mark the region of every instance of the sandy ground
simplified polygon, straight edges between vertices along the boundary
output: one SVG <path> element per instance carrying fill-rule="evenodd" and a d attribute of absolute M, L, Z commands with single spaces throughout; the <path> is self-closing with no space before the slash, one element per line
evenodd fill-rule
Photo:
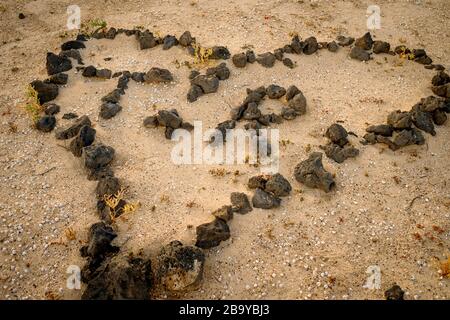
<path fill-rule="evenodd" d="M 339 120 L 348 129 L 362 137 L 368 124 L 383 123 L 390 110 L 408 110 L 421 98 L 431 94 L 430 81 L 435 72 L 411 61 L 400 64 L 397 57 L 380 55 L 367 64 L 348 59 L 348 49 L 342 48 L 336 53 L 322 51 L 311 56 L 289 56 L 298 66 L 291 70 L 278 63 L 270 70 L 254 64 L 238 70 L 228 61 L 232 74 L 229 80 L 221 82 L 218 93 L 204 96 L 192 105 L 186 102 L 189 68 L 176 66 L 175 61 L 193 61 L 182 48 L 139 50 L 133 37 L 120 36 L 114 40 L 92 40 L 83 52 L 84 63 L 119 71 L 145 71 L 154 66 L 170 69 L 176 81 L 170 85 L 139 85 L 132 81 L 121 103 L 123 111 L 109 121 L 98 119 L 99 99 L 115 86 L 116 81 L 87 80 L 73 70 L 69 72 L 70 80 L 55 101 L 63 108 L 58 117 L 58 127 L 69 122 L 59 119 L 64 112 L 87 114 L 94 122 L 98 139 L 118 151 L 112 168 L 129 189 L 128 198 L 143 205 L 117 225 L 119 235 L 117 242 L 124 250 L 155 255 L 160 245 L 178 239 L 189 245 L 195 241 L 195 226 L 211 220 L 210 212 L 228 203 L 230 192 L 237 191 L 253 194 L 246 186 L 249 177 L 259 173 L 259 169 L 248 166 L 176 166 L 169 160 L 173 143 L 165 139 L 162 129 L 144 129 L 141 120 L 161 109 L 176 108 L 186 121 L 202 120 L 206 130 L 229 118 L 229 110 L 243 100 L 246 89 L 274 83 L 284 86 L 297 85 L 308 99 L 308 111 L 306 115 L 279 125 L 281 139 L 291 142 L 281 148 L 280 172 L 290 180 L 294 190 L 275 211 L 256 209 L 244 216 L 238 216 L 230 223 L 231 239 L 208 251 L 203 283 L 198 290 L 179 295 L 175 298 L 206 299 L 383 299 L 383 291 L 396 282 L 406 291 L 405 299 L 450 299 L 450 280 L 440 277 L 438 261 L 448 258 L 450 241 L 450 138 L 449 123 L 438 128 L 436 137 L 426 136 L 426 146 L 410 146 L 394 153 L 381 145 L 361 146 L 358 138 L 351 138 L 361 151 L 360 156 L 339 165 L 324 158 L 325 168 L 336 175 L 337 190 L 329 194 L 304 187 L 293 179 L 293 167 L 308 156 L 308 144 L 314 152 L 327 141 L 322 135 L 329 125 Z M 84 265 L 78 250 L 86 240 L 88 227 L 98 220 L 95 211 L 95 182 L 88 181 L 80 160 L 73 157 L 52 134 L 42 134 L 30 128 L 30 120 L 22 108 L 26 85 L 33 80 L 46 78 L 45 57 L 47 51 L 57 51 L 65 39 L 66 9 L 73 1 L 4 1 L 0 3 L 0 299 L 78 299 L 82 291 L 66 289 L 66 270 L 69 265 Z M 358 37 L 366 31 L 366 9 L 373 1 L 205 1 L 112 1 L 96 2 L 79 0 L 83 21 L 102 17 L 110 26 L 129 28 L 144 26 L 159 33 L 180 35 L 188 29 L 203 46 L 226 45 L 232 53 L 242 52 L 245 45 L 253 45 L 256 53 L 272 50 L 290 42 L 289 32 L 298 32 L 303 38 L 312 35 L 329 42 L 341 33 Z M 427 1 L 379 1 L 382 12 L 382 29 L 373 33 L 376 39 L 389 41 L 394 46 L 403 41 L 412 48 L 423 47 L 437 63 L 450 67 L 450 4 L 447 0 Z M 366 269 L 377 264 L 383 273 L 381 290 L 365 290 Z M 241 175 L 212 176 L 209 169 L 240 170 Z M 266 101 L 265 108 L 279 111 L 280 103 Z M 76 240 L 66 238 L 67 228 L 75 230 Z M 27 16 L 24 20 L 17 19 L 21 11 Z"/>

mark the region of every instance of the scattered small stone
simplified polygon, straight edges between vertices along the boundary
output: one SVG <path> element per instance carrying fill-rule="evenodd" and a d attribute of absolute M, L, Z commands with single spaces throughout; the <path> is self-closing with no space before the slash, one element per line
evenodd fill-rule
<path fill-rule="evenodd" d="M 293 61 L 289 58 L 283 58 L 282 62 L 283 62 L 284 65 L 292 69 L 296 66 L 295 65 Z"/>
<path fill-rule="evenodd" d="M 68 75 L 64 73 L 59 73 L 51 76 L 44 82 L 52 83 L 58 85 L 66 85 L 68 82 Z"/>
<path fill-rule="evenodd" d="M 273 67 L 274 64 L 276 60 L 275 56 L 272 53 L 268 52 L 267 53 L 259 54 L 256 60 L 258 63 L 265 67 L 269 68 Z"/>
<path fill-rule="evenodd" d="M 56 124 L 56 118 L 52 115 L 46 115 L 41 117 L 40 117 L 38 121 L 36 123 L 36 129 L 43 132 L 50 132 L 55 128 Z"/>
<path fill-rule="evenodd" d="M 326 192 L 330 192 L 335 186 L 335 182 L 332 175 L 324 169 L 322 162 L 322 153 L 314 152 L 309 157 L 309 158 L 301 162 L 295 167 L 294 171 L 294 175 L 297 181 L 302 183 L 309 187 L 322 189 Z"/>
<path fill-rule="evenodd" d="M 249 50 L 247 52 L 246 50 L 246 55 L 247 61 L 248 63 L 252 63 L 256 62 L 256 56 L 254 52 L 255 51 Z"/>
<path fill-rule="evenodd" d="M 348 134 L 346 130 L 342 125 L 335 123 L 330 126 L 327 130 L 325 135 L 328 138 L 334 143 L 342 147 L 348 143 Z"/>
<path fill-rule="evenodd" d="M 72 69 L 72 64 L 70 60 L 66 57 L 62 57 L 49 52 L 47 55 L 46 66 L 48 75 L 53 75 L 59 73 L 68 71 Z"/>
<path fill-rule="evenodd" d="M 202 279 L 205 260 L 205 256 L 203 252 L 200 248 L 192 246 L 185 246 L 179 241 L 173 241 L 162 248 L 156 259 L 157 261 L 156 277 L 158 282 L 166 289 L 173 292 L 183 291 L 196 288 Z"/>
<path fill-rule="evenodd" d="M 391 289 L 386 290 L 384 294 L 387 301 L 388 300 L 404 300 L 404 292 L 401 288 L 401 287 L 395 284 L 390 288 Z"/>
<path fill-rule="evenodd" d="M 277 197 L 272 194 L 261 189 L 257 188 L 254 194 L 252 199 L 252 203 L 254 208 L 269 209 L 275 208 L 280 206 L 281 202 L 281 199 Z"/>
<path fill-rule="evenodd" d="M 237 67 L 239 68 L 243 68 L 246 66 L 247 62 L 247 55 L 244 53 L 241 53 L 233 55 L 232 60 L 233 64 Z"/>
<path fill-rule="evenodd" d="M 93 66 L 91 65 L 83 69 L 82 76 L 87 77 L 96 77 L 97 75 L 97 69 Z"/>
<path fill-rule="evenodd" d="M 145 32 L 139 32 L 136 36 L 139 43 L 139 46 L 141 50 L 152 48 L 156 46 L 157 45 L 157 41 L 153 34 L 147 30 L 143 31 Z"/>
<path fill-rule="evenodd" d="M 370 60 L 370 54 L 362 48 L 356 46 L 354 47 L 353 47 L 350 53 L 350 57 L 353 59 L 355 59 L 361 61 L 366 61 Z"/>
<path fill-rule="evenodd" d="M 30 83 L 30 84 L 37 93 L 38 95 L 37 97 L 41 105 L 42 104 L 54 100 L 58 95 L 59 94 L 59 90 L 58 86 L 52 83 L 48 83 L 38 80 L 36 80 Z"/>
<path fill-rule="evenodd" d="M 112 71 L 108 69 L 99 69 L 101 70 L 96 70 L 96 77 L 104 79 L 110 79 L 112 75 Z"/>
<path fill-rule="evenodd" d="M 286 94 L 286 89 L 283 88 L 283 87 L 273 84 L 271 85 L 270 85 L 266 88 L 266 92 L 267 96 L 271 99 L 278 99 L 282 97 Z"/>
<path fill-rule="evenodd" d="M 411 128 L 412 122 L 412 118 L 410 113 L 408 112 L 403 112 L 399 110 L 397 110 L 392 112 L 388 115 L 387 122 L 390 125 L 395 129 L 406 129 Z"/>
<path fill-rule="evenodd" d="M 219 79 L 214 75 L 210 76 L 204 75 L 198 75 L 198 76 L 191 80 L 191 84 L 200 87 L 205 94 L 217 92 L 219 85 Z"/>
<path fill-rule="evenodd" d="M 97 169 L 103 167 L 107 165 L 112 161 L 114 157 L 115 151 L 112 147 L 108 146 L 99 143 L 97 144 L 93 144 L 84 148 L 83 156 L 84 158 L 84 163 L 87 169 Z"/>
<path fill-rule="evenodd" d="M 331 52 L 337 52 L 339 48 L 338 44 L 334 41 L 331 42 L 327 44 L 327 49 Z"/>
<path fill-rule="evenodd" d="M 60 106 L 54 103 L 46 103 L 42 105 L 44 109 L 44 113 L 47 115 L 54 115 L 60 112 Z"/>
<path fill-rule="evenodd" d="M 67 120 L 74 119 L 78 118 L 78 115 L 74 113 L 65 113 L 62 117 L 62 119 Z"/>
<path fill-rule="evenodd" d="M 185 31 L 180 37 L 179 42 L 181 46 L 186 47 L 190 46 L 195 40 L 196 39 L 192 37 L 190 32 L 189 31 Z"/>
<path fill-rule="evenodd" d="M 373 44 L 373 52 L 376 54 L 386 53 L 386 54 L 390 52 L 390 45 L 388 42 L 380 41 L 374 41 Z"/>
<path fill-rule="evenodd" d="M 86 48 L 83 42 L 74 40 L 72 40 L 67 42 L 66 42 L 61 45 L 61 50 L 64 51 L 75 49 L 75 50 L 82 49 Z"/>
<path fill-rule="evenodd" d="M 122 108 L 119 104 L 110 102 L 104 102 L 101 106 L 99 116 L 104 119 L 110 119 L 114 117 L 118 113 L 122 110 Z"/>
<path fill-rule="evenodd" d="M 227 205 L 226 205 L 212 212 L 212 215 L 218 219 L 220 219 L 226 222 L 230 221 L 233 217 L 233 211 L 231 206 Z"/>
<path fill-rule="evenodd" d="M 316 52 L 319 48 L 318 43 L 315 37 L 310 37 L 306 39 L 305 38 L 303 45 L 303 53 L 307 55 L 310 55 Z"/>
<path fill-rule="evenodd" d="M 336 40 L 337 40 L 339 45 L 343 47 L 349 46 L 353 44 L 355 40 L 354 38 L 350 37 L 348 37 L 340 35 L 341 36 L 338 36 Z"/>
<path fill-rule="evenodd" d="M 229 51 L 226 47 L 222 46 L 215 46 L 211 48 L 211 54 L 209 58 L 211 59 L 220 60 L 225 60 L 229 59 L 231 55 Z"/>
<path fill-rule="evenodd" d="M 163 50 L 167 50 L 173 47 L 174 46 L 178 45 L 179 42 L 178 41 L 176 37 L 171 35 L 168 35 L 164 37 L 163 42 Z"/>
<path fill-rule="evenodd" d="M 374 42 L 369 31 L 362 36 L 362 37 L 357 39 L 355 43 L 355 46 L 360 48 L 364 50 L 371 50 Z"/>
<path fill-rule="evenodd" d="M 218 246 L 221 242 L 226 240 L 230 238 L 230 230 L 226 222 L 220 219 L 215 219 L 214 221 L 197 226 L 196 231 L 197 235 L 196 246 L 203 249 L 207 249 Z"/>
<path fill-rule="evenodd" d="M 252 208 L 247 196 L 245 193 L 233 192 L 230 197 L 231 201 L 232 207 L 233 212 L 241 214 L 245 214 L 251 212 Z"/>
<path fill-rule="evenodd" d="M 73 154 L 73 155 L 77 157 L 81 157 L 82 153 L 82 149 L 90 145 L 94 142 L 96 134 L 96 130 L 89 126 L 85 125 L 80 130 L 78 134 L 71 142 L 69 148 Z"/>
<path fill-rule="evenodd" d="M 149 70 L 144 77 L 145 82 L 150 83 L 162 83 L 169 82 L 173 81 L 173 77 L 169 70 L 154 67 Z"/>
<path fill-rule="evenodd" d="M 221 63 L 215 67 L 209 68 L 206 71 L 206 76 L 211 76 L 213 75 L 217 77 L 220 81 L 227 80 L 230 76 L 230 71 L 225 62 Z"/>

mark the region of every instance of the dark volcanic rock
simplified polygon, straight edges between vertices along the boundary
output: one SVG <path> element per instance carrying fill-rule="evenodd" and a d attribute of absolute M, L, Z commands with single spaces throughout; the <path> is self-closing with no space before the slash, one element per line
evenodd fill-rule
<path fill-rule="evenodd" d="M 373 46 L 373 52 L 376 54 L 385 53 L 389 53 L 390 49 L 390 45 L 388 42 L 380 41 L 374 41 Z"/>
<path fill-rule="evenodd" d="M 303 45 L 303 53 L 307 55 L 310 55 L 314 53 L 318 50 L 318 43 L 315 37 L 310 37 L 306 39 L 305 38 Z"/>
<path fill-rule="evenodd" d="M 187 94 L 187 98 L 188 102 L 195 102 L 198 98 L 204 94 L 202 89 L 200 86 L 193 84 L 192 84 Z"/>
<path fill-rule="evenodd" d="M 99 268 L 88 282 L 86 288 L 81 297 L 82 300 L 148 300 L 151 298 L 150 294 L 152 286 L 152 278 L 153 278 L 150 260 L 145 261 L 140 258 L 126 257 L 116 256 L 106 262 Z"/>
<path fill-rule="evenodd" d="M 59 73 L 68 71 L 72 69 L 72 64 L 70 60 L 66 57 L 61 57 L 52 53 L 48 52 L 47 55 L 46 66 L 48 75 L 53 75 Z"/>
<path fill-rule="evenodd" d="M 411 128 L 412 122 L 412 118 L 410 113 L 408 112 L 403 112 L 399 110 L 397 110 L 392 112 L 388 115 L 387 122 L 390 125 L 395 129 L 404 129 Z"/>
<path fill-rule="evenodd" d="M 290 100 L 299 93 L 301 93 L 301 91 L 294 85 L 290 85 L 292 86 L 289 86 L 286 92 L 286 100 L 288 101 Z"/>
<path fill-rule="evenodd" d="M 302 92 L 298 92 L 288 103 L 288 107 L 294 110 L 297 116 L 298 115 L 303 115 L 306 113 L 307 103 L 306 99 Z"/>
<path fill-rule="evenodd" d="M 140 83 L 145 82 L 144 76 L 145 78 L 145 73 L 143 72 L 133 72 L 131 75 L 131 79 L 135 81 L 136 82 Z M 129 78 L 125 78 L 128 80 L 129 80 Z"/>
<path fill-rule="evenodd" d="M 275 208 L 280 206 L 281 202 L 281 199 L 261 189 L 257 188 L 254 194 L 252 199 L 252 203 L 254 208 L 269 209 Z"/>
<path fill-rule="evenodd" d="M 324 169 L 322 162 L 322 153 L 315 152 L 310 155 L 308 159 L 301 162 L 295 167 L 294 172 L 295 179 L 309 187 L 322 189 L 326 192 L 330 192 L 334 188 L 335 184 L 334 180 L 332 175 Z"/>
<path fill-rule="evenodd" d="M 109 164 L 113 160 L 115 152 L 113 148 L 109 146 L 104 145 L 100 143 L 85 147 L 83 152 L 84 162 L 86 168 L 91 169 L 97 169 L 105 166 Z"/>
<path fill-rule="evenodd" d="M 82 76 L 87 77 L 96 77 L 97 73 L 97 69 L 93 66 L 91 65 L 83 69 Z"/>
<path fill-rule="evenodd" d="M 300 40 L 297 34 L 292 38 L 291 43 L 291 44 L 284 47 L 283 50 L 286 53 L 292 53 L 301 54 L 303 50 L 303 44 Z"/>
<path fill-rule="evenodd" d="M 177 292 L 196 287 L 202 279 L 203 271 L 205 260 L 205 256 L 203 252 L 200 248 L 192 246 L 184 246 L 180 241 L 173 241 L 162 248 L 157 257 L 157 268 L 155 274 L 158 283 L 162 285 L 164 289 L 174 292 Z"/>
<path fill-rule="evenodd" d="M 269 52 L 265 52 L 267 53 L 259 54 L 257 58 L 258 59 L 256 59 L 258 63 L 265 67 L 269 68 L 273 67 L 274 64 L 276 60 L 275 56 L 271 53 Z"/>
<path fill-rule="evenodd" d="M 118 113 L 122 110 L 122 108 L 119 104 L 115 103 L 108 102 L 104 102 L 101 106 L 99 116 L 104 119 L 110 119 L 112 118 Z"/>
<path fill-rule="evenodd" d="M 61 51 L 58 56 L 64 59 L 71 58 L 77 61 L 78 64 L 82 65 L 84 64 L 80 53 L 78 50 L 72 49 L 71 50 L 63 51 Z"/>
<path fill-rule="evenodd" d="M 38 80 L 36 80 L 30 83 L 30 84 L 37 93 L 38 94 L 37 98 L 38 98 L 40 104 L 44 104 L 45 103 L 53 100 L 57 97 L 59 93 L 59 89 L 58 86 L 52 83 L 46 83 L 42 81 Z"/>
<path fill-rule="evenodd" d="M 169 82 L 173 81 L 173 77 L 169 70 L 154 67 L 149 70 L 144 77 L 145 82 L 150 83 L 154 83 Z"/>
<path fill-rule="evenodd" d="M 346 159 L 358 156 L 359 154 L 359 150 L 350 145 L 346 145 L 342 147 L 339 145 L 332 143 L 331 143 L 323 147 L 322 147 L 325 152 L 326 156 L 331 159 L 338 163 L 343 163 Z"/>
<path fill-rule="evenodd" d="M 232 220 L 233 216 L 233 211 L 231 206 L 227 205 L 226 205 L 212 212 L 212 215 L 218 219 L 220 219 L 226 222 Z"/>
<path fill-rule="evenodd" d="M 444 85 L 448 83 L 450 83 L 450 77 L 446 72 L 442 71 L 439 71 L 432 79 L 432 85 L 435 86 L 439 86 Z"/>
<path fill-rule="evenodd" d="M 370 54 L 362 48 L 356 46 L 354 47 L 353 47 L 350 53 L 350 57 L 353 59 L 355 59 L 361 61 L 366 61 L 370 60 Z"/>
<path fill-rule="evenodd" d="M 273 194 L 277 197 L 281 197 L 288 196 L 292 189 L 292 188 L 288 180 L 284 178 L 281 174 L 277 173 L 269 177 L 265 185 L 265 186 L 264 190 Z"/>
<path fill-rule="evenodd" d="M 241 214 L 245 214 L 251 212 L 252 208 L 247 196 L 245 193 L 233 192 L 230 197 L 233 212 Z"/>
<path fill-rule="evenodd" d="M 54 103 L 44 103 L 46 104 L 42 105 L 44 107 L 44 111 L 46 115 L 54 115 L 60 112 L 60 106 Z"/>
<path fill-rule="evenodd" d="M 298 116 L 297 111 L 289 107 L 283 107 L 281 113 L 282 118 L 286 120 L 291 120 L 295 119 Z"/>
<path fill-rule="evenodd" d="M 244 53 L 241 53 L 233 55 L 232 60 L 233 64 L 237 67 L 239 68 L 243 68 L 246 66 L 247 62 L 247 55 Z"/>
<path fill-rule="evenodd" d="M 213 222 L 207 223 L 197 226 L 196 231 L 197 235 L 196 246 L 200 248 L 207 249 L 218 246 L 221 242 L 226 240 L 230 238 L 230 230 L 226 222 L 220 219 L 215 219 Z"/>
<path fill-rule="evenodd" d="M 433 93 L 441 97 L 448 98 L 450 98 L 450 83 L 447 84 L 439 86 L 433 86 L 432 89 Z"/>
<path fill-rule="evenodd" d="M 112 176 L 107 176 L 99 180 L 96 188 L 96 192 L 97 196 L 99 199 L 103 199 L 104 196 L 111 196 L 116 194 L 121 188 L 119 180 L 116 177 Z"/>
<path fill-rule="evenodd" d="M 250 178 L 248 182 L 248 186 L 250 189 L 254 189 L 259 188 L 263 190 L 266 188 L 266 184 L 268 179 L 268 176 L 261 175 L 259 176 L 255 176 Z"/>
<path fill-rule="evenodd" d="M 249 50 L 247 51 L 246 52 L 247 62 L 250 63 L 254 63 L 256 60 L 256 56 L 254 52 L 255 51 Z"/>
<path fill-rule="evenodd" d="M 295 65 L 293 61 L 289 58 L 283 58 L 282 62 L 283 62 L 284 65 L 292 69 L 296 66 Z"/>
<path fill-rule="evenodd" d="M 373 45 L 373 40 L 370 33 L 368 31 L 365 35 L 360 38 L 357 39 L 355 43 L 355 46 L 360 48 L 364 50 L 371 50 Z"/>
<path fill-rule="evenodd" d="M 40 118 L 37 121 L 35 125 L 37 130 L 44 132 L 50 132 L 55 128 L 56 124 L 56 120 L 54 116 L 52 115 L 45 115 Z"/>
<path fill-rule="evenodd" d="M 112 71 L 108 69 L 99 69 L 101 70 L 96 70 L 96 77 L 104 79 L 110 79 L 112 75 Z"/>
<path fill-rule="evenodd" d="M 443 125 L 447 121 L 447 117 L 446 113 L 442 110 L 440 109 L 438 109 L 434 111 L 432 115 L 434 123 L 437 125 Z"/>
<path fill-rule="evenodd" d="M 414 129 L 414 128 L 410 130 L 403 130 L 399 132 L 394 132 L 392 140 L 393 144 L 398 147 L 402 147 L 414 144 L 421 145 L 425 143 L 425 140 L 420 130 Z"/>
<path fill-rule="evenodd" d="M 114 104 L 119 102 L 122 94 L 124 93 L 123 89 L 114 89 L 114 90 L 107 94 L 107 95 L 101 98 L 102 102 L 109 103 L 114 103 Z"/>
<path fill-rule="evenodd" d="M 339 124 L 335 123 L 330 126 L 327 130 L 325 135 L 328 138 L 334 143 L 342 147 L 343 146 L 348 143 L 348 134 L 345 128 Z"/>
<path fill-rule="evenodd" d="M 85 125 L 80 130 L 78 134 L 71 142 L 69 148 L 73 154 L 77 157 L 81 157 L 83 148 L 90 145 L 94 142 L 96 134 L 96 130 L 90 127 Z"/>
<path fill-rule="evenodd" d="M 99 222 L 92 225 L 89 230 L 88 237 L 88 244 L 80 249 L 81 256 L 84 257 L 94 258 L 105 257 L 109 254 L 118 252 L 118 248 L 111 245 L 112 241 L 118 236 L 111 227 L 107 225 L 103 222 Z"/>
<path fill-rule="evenodd" d="M 86 48 L 83 42 L 78 41 L 74 40 L 66 42 L 61 45 L 61 50 L 66 51 L 66 50 L 77 49 L 82 49 Z"/>
<path fill-rule="evenodd" d="M 337 52 L 339 48 L 338 44 L 334 41 L 331 42 L 327 44 L 327 49 L 331 52 Z"/>
<path fill-rule="evenodd" d="M 178 41 L 176 37 L 171 35 L 168 35 L 164 37 L 163 42 L 163 50 L 167 50 L 174 46 L 178 45 Z"/>
<path fill-rule="evenodd" d="M 49 77 L 46 81 L 46 82 L 55 84 L 60 85 L 66 85 L 68 82 L 68 75 L 64 73 L 53 74 L 50 78 Z"/>
<path fill-rule="evenodd" d="M 143 124 L 146 128 L 154 128 L 159 126 L 158 119 L 158 117 L 156 116 L 149 116 L 144 119 Z"/>
<path fill-rule="evenodd" d="M 266 88 L 266 92 L 267 96 L 271 99 L 278 99 L 282 97 L 286 94 L 286 89 L 283 88 L 283 87 L 273 84 L 271 85 L 270 85 Z"/>
<path fill-rule="evenodd" d="M 250 102 L 252 103 L 249 103 L 246 109 L 243 114 L 243 119 L 248 120 L 255 120 L 261 117 L 262 114 L 258 107 L 258 105 L 254 102 Z"/>
<path fill-rule="evenodd" d="M 404 292 L 401 288 L 401 287 L 395 284 L 390 288 L 391 289 L 386 290 L 384 294 L 387 301 L 388 300 L 404 300 Z"/>
<path fill-rule="evenodd" d="M 67 113 L 63 115 L 62 118 L 63 119 L 68 120 L 78 118 L 78 117 L 79 116 L 74 113 Z"/>
<path fill-rule="evenodd" d="M 434 126 L 433 119 L 433 117 L 431 113 L 421 111 L 418 107 L 417 110 L 413 110 L 411 113 L 412 121 L 417 128 L 422 130 L 434 136 L 436 133 Z"/>
<path fill-rule="evenodd" d="M 425 98 L 422 98 L 419 104 L 420 111 L 421 110 L 427 112 L 432 112 L 438 109 L 443 107 L 444 103 L 444 101 L 440 98 L 433 96 L 429 96 Z"/>
<path fill-rule="evenodd" d="M 282 61 L 283 59 L 283 53 L 282 49 L 278 49 L 274 50 L 274 55 L 277 60 Z"/>
<path fill-rule="evenodd" d="M 226 47 L 222 46 L 215 46 L 211 48 L 211 54 L 209 58 L 218 60 L 220 59 L 224 60 L 229 59 L 231 55 L 229 51 Z"/>
<path fill-rule="evenodd" d="M 191 35 L 192 34 L 188 31 L 186 31 L 180 36 L 179 41 L 180 45 L 184 47 L 186 47 L 192 44 L 195 40 Z"/>
<path fill-rule="evenodd" d="M 152 33 L 147 30 L 138 34 L 137 33 L 137 38 L 141 50 L 152 48 L 156 46 L 158 44 L 157 43 L 156 39 Z"/>
<path fill-rule="evenodd" d="M 200 75 L 191 80 L 191 84 L 199 86 L 205 94 L 217 92 L 219 85 L 219 80 L 215 75 L 211 76 L 204 75 Z"/>
<path fill-rule="evenodd" d="M 225 80 L 229 78 L 230 76 L 230 71 L 225 62 L 223 62 L 218 65 L 214 67 L 206 69 L 206 75 L 209 76 L 215 75 L 219 80 Z"/>
<path fill-rule="evenodd" d="M 348 37 L 340 35 L 341 36 L 338 36 L 336 40 L 337 40 L 339 45 L 345 47 L 345 46 L 349 46 L 354 43 L 355 39 L 351 37 Z"/>
<path fill-rule="evenodd" d="M 393 131 L 393 127 L 390 125 L 383 124 L 381 125 L 376 125 L 370 126 L 365 130 L 369 133 L 372 133 L 388 137 L 392 136 Z"/>
<path fill-rule="evenodd" d="M 180 127 L 182 123 L 182 119 L 175 110 L 162 110 L 158 111 L 157 121 L 159 125 L 169 127 L 173 129 L 175 129 L 180 128 Z"/>

